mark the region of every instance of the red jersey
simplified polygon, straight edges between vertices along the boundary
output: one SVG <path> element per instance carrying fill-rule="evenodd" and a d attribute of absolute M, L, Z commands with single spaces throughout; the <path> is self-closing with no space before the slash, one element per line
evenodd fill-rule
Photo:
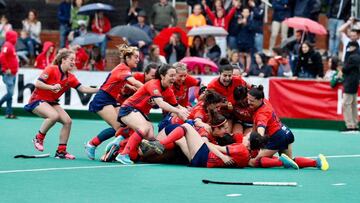
<path fill-rule="evenodd" d="M 235 163 L 235 166 L 231 166 L 233 167 L 237 167 L 242 168 L 247 166 L 250 159 L 250 154 L 247 148 L 242 144 L 238 143 L 233 144 L 225 146 L 227 147 L 227 155 L 231 157 Z M 225 163 L 218 157 L 212 152 L 210 150 L 208 157 L 207 167 L 209 168 L 220 167 L 226 167 Z"/>
<path fill-rule="evenodd" d="M 233 76 L 232 79 L 231 83 L 227 86 L 226 87 L 224 86 L 220 83 L 220 79 L 219 77 L 215 78 L 208 84 L 207 89 L 216 91 L 219 94 L 225 97 L 226 97 L 227 101 L 231 102 L 234 106 L 235 105 L 235 101 L 233 95 L 234 89 L 239 86 L 247 86 L 247 84 L 241 77 L 237 76 Z"/>
<path fill-rule="evenodd" d="M 276 115 L 269 101 L 265 100 L 264 99 L 264 103 L 261 106 L 256 109 L 254 113 L 253 120 L 255 130 L 259 127 L 264 127 L 265 129 L 265 134 L 269 136 L 271 136 L 280 129 L 281 129 L 282 124 L 280 120 Z"/>
<path fill-rule="evenodd" d="M 38 79 L 39 80 L 49 85 L 59 84 L 61 85 L 61 89 L 60 91 L 56 93 L 50 90 L 46 90 L 37 88 L 36 87 L 30 98 L 29 103 L 39 100 L 43 100 L 51 102 L 56 102 L 62 94 L 71 88 L 76 88 L 80 86 L 81 84 L 75 76 L 71 73 L 70 72 L 64 73 L 59 66 L 53 65 L 46 67 Z"/>
<path fill-rule="evenodd" d="M 137 72 L 133 74 L 133 77 L 137 80 L 144 84 L 145 84 L 145 74 L 140 72 Z"/>
<path fill-rule="evenodd" d="M 127 66 L 125 64 L 121 63 L 112 70 L 107 77 L 105 81 L 100 88 L 102 90 L 106 92 L 111 95 L 116 100 L 119 94 L 122 90 L 123 90 L 128 78 L 133 76 L 131 74 L 131 69 Z"/>
<path fill-rule="evenodd" d="M 129 98 L 124 102 L 123 106 L 130 106 L 135 108 L 139 110 L 146 115 L 149 114 L 150 110 L 155 103 L 153 102 L 152 98 L 162 97 L 164 101 L 168 102 L 170 105 L 177 106 L 177 102 L 174 94 L 171 88 L 164 88 L 161 86 L 161 82 L 159 79 L 155 79 L 149 81 L 143 85 L 140 89 L 138 89 L 136 93 Z"/>
<path fill-rule="evenodd" d="M 200 81 L 193 77 L 189 75 L 187 75 L 183 84 L 180 84 L 174 83 L 172 87 L 174 93 L 177 100 L 180 105 L 185 107 L 190 106 L 190 104 L 188 100 L 188 96 L 189 88 L 194 86 L 198 86 L 200 85 Z"/>
<path fill-rule="evenodd" d="M 203 106 L 204 102 L 203 101 L 199 101 L 191 110 L 190 112 L 189 119 L 193 119 L 193 120 L 197 118 L 199 118 L 204 122 L 208 122 L 209 117 L 208 116 Z"/>
<path fill-rule="evenodd" d="M 245 100 L 239 103 L 236 103 L 233 107 L 232 115 L 234 116 L 234 119 L 244 122 L 248 123 L 252 123 L 252 113 L 253 113 L 251 109 L 250 110 L 249 105 L 246 98 Z"/>
<path fill-rule="evenodd" d="M 87 68 L 86 65 L 89 59 L 89 56 L 84 48 L 81 47 L 77 49 L 75 55 L 76 53 L 75 64 L 78 70 L 83 70 Z"/>
<path fill-rule="evenodd" d="M 210 143 L 217 144 L 217 142 L 214 136 L 202 127 L 194 127 L 197 132 L 198 132 L 201 137 L 206 137 Z"/>

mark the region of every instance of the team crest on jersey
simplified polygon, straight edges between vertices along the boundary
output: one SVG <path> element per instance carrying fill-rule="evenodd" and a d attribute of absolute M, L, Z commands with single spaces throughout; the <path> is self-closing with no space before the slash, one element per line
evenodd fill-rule
<path fill-rule="evenodd" d="M 46 79 L 48 79 L 49 75 L 47 74 L 42 74 L 41 78 Z"/>
<path fill-rule="evenodd" d="M 153 93 L 157 95 L 160 94 L 158 90 L 156 88 L 155 90 L 154 88 Z"/>

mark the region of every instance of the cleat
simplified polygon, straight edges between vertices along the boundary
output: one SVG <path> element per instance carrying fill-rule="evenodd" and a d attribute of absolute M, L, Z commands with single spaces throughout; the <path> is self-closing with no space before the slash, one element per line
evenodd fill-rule
<path fill-rule="evenodd" d="M 102 160 L 105 162 L 112 162 L 118 154 L 119 148 L 119 146 L 117 145 L 112 145 L 110 149 L 104 154 L 106 155 L 104 155 Z"/>
<path fill-rule="evenodd" d="M 43 142 L 44 140 L 37 139 L 36 136 L 32 141 L 36 150 L 43 152 L 44 148 L 43 146 Z"/>
<path fill-rule="evenodd" d="M 56 151 L 55 158 L 60 159 L 67 159 L 72 160 L 76 158 L 74 157 L 76 156 L 72 155 L 66 151 L 60 151 L 62 152 Z"/>
<path fill-rule="evenodd" d="M 91 145 L 88 141 L 87 144 L 86 142 L 84 146 L 85 148 L 85 152 L 87 156 L 90 160 L 94 160 L 95 158 L 95 154 L 96 146 Z"/>
<path fill-rule="evenodd" d="M 319 154 L 317 160 L 316 159 L 317 163 L 317 167 L 322 170 L 325 171 L 329 169 L 329 165 L 327 161 L 325 156 L 323 154 Z"/>
<path fill-rule="evenodd" d="M 115 139 L 107 144 L 105 148 L 105 153 L 107 153 L 113 145 L 120 146 L 120 142 L 124 140 L 125 138 L 122 136 L 118 136 L 116 137 L 115 138 Z"/>
<path fill-rule="evenodd" d="M 156 153 L 160 155 L 163 154 L 164 150 L 164 146 L 157 140 L 153 141 L 150 141 L 143 139 L 141 143 L 142 144 L 144 148 L 148 148 L 153 149 Z"/>
<path fill-rule="evenodd" d="M 279 158 L 279 159 L 283 164 L 285 168 L 293 168 L 298 170 L 299 168 L 299 167 L 295 161 L 294 161 L 285 154 L 283 152 L 280 157 Z"/>
<path fill-rule="evenodd" d="M 118 154 L 115 159 L 117 161 L 125 165 L 130 165 L 135 163 L 130 159 L 130 158 L 128 154 L 122 155 L 123 154 Z"/>

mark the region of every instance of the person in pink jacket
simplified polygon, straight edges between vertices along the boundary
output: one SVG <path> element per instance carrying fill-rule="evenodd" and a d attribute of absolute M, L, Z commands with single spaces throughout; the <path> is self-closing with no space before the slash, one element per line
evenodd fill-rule
<path fill-rule="evenodd" d="M 12 103 L 12 98 L 14 90 L 16 78 L 16 75 L 18 71 L 19 65 L 18 58 L 16 54 L 15 45 L 17 40 L 18 34 L 14 31 L 8 31 L 5 36 L 5 42 L 2 47 L 1 50 L 0 57 L 1 71 L 3 75 L 2 79 L 6 86 L 7 92 L 0 100 L 0 109 L 2 105 L 5 101 L 7 105 L 6 110 L 6 118 L 12 119 L 17 117 L 13 114 Z"/>

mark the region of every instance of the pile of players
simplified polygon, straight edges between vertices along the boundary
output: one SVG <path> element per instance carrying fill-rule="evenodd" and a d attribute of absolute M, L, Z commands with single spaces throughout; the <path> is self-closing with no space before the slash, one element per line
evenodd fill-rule
<path fill-rule="evenodd" d="M 201 86 L 201 81 L 187 74 L 186 64 L 178 63 L 171 65 L 161 65 L 151 64 L 145 68 L 144 73 L 131 73 L 132 69 L 137 67 L 139 60 L 139 53 L 136 47 L 119 46 L 122 62 L 110 72 L 100 89 L 84 89 L 76 79 L 69 87 L 63 80 L 68 79 L 70 74 L 64 74 L 61 68 L 67 63 L 66 58 L 59 62 L 59 67 L 52 67 L 53 72 L 57 72 L 58 77 L 51 80 L 52 84 L 46 84 L 49 80 L 51 71 L 46 69 L 40 78 L 36 88 L 55 95 L 48 100 L 41 98 L 32 99 L 27 109 L 45 118 L 44 123 L 33 140 L 35 148 L 42 151 L 46 132 L 57 120 L 63 123 L 61 146 L 66 145 L 69 136 L 71 121 L 64 122 L 63 115 L 48 115 L 39 111 L 39 107 L 46 106 L 47 110 L 51 107 L 59 113 L 57 101 L 60 92 L 67 88 L 74 87 L 87 92 L 97 92 L 89 107 L 90 111 L 96 113 L 110 125 L 85 144 L 85 152 L 90 159 L 95 159 L 96 147 L 106 140 L 115 137 L 106 147 L 105 154 L 101 157 L 101 161 L 116 161 L 123 164 L 134 164 L 134 162 L 181 163 L 196 167 L 282 167 L 299 169 L 305 167 L 315 167 L 325 171 L 330 167 L 324 156 L 320 154 L 317 160 L 301 157 L 292 158 L 292 144 L 294 140 L 294 135 L 277 117 L 269 101 L 264 98 L 263 87 L 249 85 L 239 76 L 233 76 L 233 67 L 225 62 L 219 67 L 220 75 L 212 80 L 207 87 Z M 153 125 L 148 116 L 152 108 L 160 108 L 163 112 L 164 117 L 157 128 L 159 133 L 155 135 Z M 191 107 L 188 96 L 190 87 L 194 87 L 198 103 Z M 72 159 L 76 158 L 62 148 L 56 151 L 63 154 L 57 158 Z M 280 153 L 279 158 L 273 155 Z"/>

